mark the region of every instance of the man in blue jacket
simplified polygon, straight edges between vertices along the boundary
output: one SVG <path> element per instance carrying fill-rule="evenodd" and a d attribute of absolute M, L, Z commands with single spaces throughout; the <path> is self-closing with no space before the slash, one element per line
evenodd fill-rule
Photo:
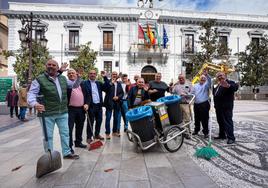
<path fill-rule="evenodd" d="M 213 88 L 214 104 L 216 112 L 216 115 L 219 126 L 219 136 L 214 138 L 215 139 L 226 139 L 226 135 L 227 137 L 227 144 L 232 144 L 236 141 L 235 140 L 232 116 L 233 117 L 234 94 L 238 89 L 238 84 L 237 84 L 233 81 L 227 79 L 225 73 L 219 71 L 216 75 L 218 81 L 218 85 L 217 86 Z"/>
<path fill-rule="evenodd" d="M 109 86 L 109 81 L 107 77 L 106 76 L 105 72 L 101 72 L 101 74 L 104 79 L 104 83 L 100 83 L 102 82 L 96 80 L 97 75 L 96 70 L 90 70 L 89 75 L 89 79 L 84 83 L 85 85 L 86 91 L 89 95 L 91 99 L 90 101 L 89 110 L 88 110 L 90 118 L 90 122 L 93 130 L 93 126 L 95 120 L 96 121 L 95 125 L 95 129 L 94 138 L 97 139 L 103 140 L 104 138 L 100 135 L 100 131 L 102 120 L 102 114 L 103 98 L 102 91 L 106 91 L 106 90 Z M 92 142 L 92 140 L 93 132 L 92 132 L 89 124 L 87 124 L 87 141 L 88 143 Z"/>

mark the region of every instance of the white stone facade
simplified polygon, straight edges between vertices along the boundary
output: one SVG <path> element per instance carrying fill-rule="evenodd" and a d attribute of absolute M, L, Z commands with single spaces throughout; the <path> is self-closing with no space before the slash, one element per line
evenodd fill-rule
<path fill-rule="evenodd" d="M 4 13 L 9 17 L 8 29 L 9 27 L 8 45 L 8 49 L 16 51 L 20 46 L 18 31 L 21 27 L 20 17 L 29 15 L 31 10 L 35 16 L 48 24 L 48 31 L 44 34 L 48 40 L 48 48 L 52 56 L 59 62 L 69 62 L 75 57 L 72 53 L 68 53 L 69 37 L 69 31 L 67 27 L 63 27 L 69 22 L 75 24 L 80 24 L 79 33 L 79 44 L 84 44 L 91 40 L 94 51 L 99 51 L 96 65 L 100 71 L 104 69 L 104 61 L 112 61 L 112 70 L 128 74 L 131 79 L 136 74 L 141 74 L 142 69 L 148 65 L 147 60 L 150 56 L 153 60 L 149 65 L 154 67 L 157 72 L 162 72 L 163 80 L 169 83 L 172 79 L 176 80 L 179 73 L 184 73 L 185 69 L 182 62 L 188 60 L 184 55 L 185 37 L 186 33 L 192 33 L 194 36 L 194 51 L 201 49 L 197 43 L 200 32 L 199 27 L 201 22 L 210 18 L 217 19 L 217 27 L 227 32 L 228 47 L 232 49 L 232 54 L 231 59 L 233 63 L 237 63 L 237 57 L 233 55 L 238 52 L 243 51 L 250 42 L 252 37 L 268 34 L 268 16 L 230 14 L 208 13 L 206 12 L 176 11 L 157 9 L 132 8 L 74 5 L 40 4 L 20 3 L 10 3 L 10 9 Z M 161 38 L 163 33 L 163 25 L 165 26 L 169 40 L 167 50 L 157 49 L 156 50 L 134 49 L 135 45 L 139 43 L 138 34 L 138 24 L 144 25 L 148 23 L 153 24 L 157 23 Z M 103 44 L 103 31 L 113 31 L 113 47 L 112 52 L 102 52 L 101 48 Z M 14 62 L 14 58 L 9 58 L 9 75 L 15 75 L 12 66 Z M 115 65 L 119 62 L 118 66 Z"/>

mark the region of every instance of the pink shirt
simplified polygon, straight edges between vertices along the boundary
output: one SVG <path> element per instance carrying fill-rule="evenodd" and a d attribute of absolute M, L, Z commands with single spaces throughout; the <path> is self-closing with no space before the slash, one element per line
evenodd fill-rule
<path fill-rule="evenodd" d="M 71 95 L 70 99 L 69 106 L 78 107 L 82 107 L 84 104 L 84 98 L 81 87 L 80 86 L 77 88 L 72 89 Z"/>

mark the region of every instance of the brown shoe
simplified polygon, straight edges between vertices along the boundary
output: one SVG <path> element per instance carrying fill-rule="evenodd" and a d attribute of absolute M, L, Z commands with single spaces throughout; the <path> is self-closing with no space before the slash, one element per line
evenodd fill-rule
<path fill-rule="evenodd" d="M 120 137 L 121 136 L 120 133 L 115 132 L 111 134 L 113 135 L 112 136 Z"/>
<path fill-rule="evenodd" d="M 89 144 L 93 141 L 90 137 L 88 140 L 87 138 L 87 143 Z"/>
<path fill-rule="evenodd" d="M 106 140 L 110 140 L 111 138 L 110 134 L 106 134 Z"/>
<path fill-rule="evenodd" d="M 69 155 L 62 157 L 65 159 L 70 159 L 75 160 L 79 159 L 79 155 L 70 153 Z"/>
<path fill-rule="evenodd" d="M 104 139 L 105 138 L 100 135 L 96 136 L 95 135 L 95 139 L 104 140 Z"/>

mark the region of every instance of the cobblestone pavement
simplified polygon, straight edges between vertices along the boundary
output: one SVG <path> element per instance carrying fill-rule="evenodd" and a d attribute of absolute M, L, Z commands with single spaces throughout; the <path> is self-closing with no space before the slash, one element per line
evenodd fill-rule
<path fill-rule="evenodd" d="M 237 142 L 233 145 L 227 145 L 226 141 L 213 141 L 212 146 L 221 156 L 208 161 L 200 159 L 196 159 L 193 155 L 196 147 L 203 146 L 207 144 L 207 140 L 204 140 L 203 137 L 196 137 L 192 140 L 187 142 L 189 156 L 219 185 L 222 187 L 239 187 L 243 188 L 262 187 L 268 187 L 268 161 L 267 163 L 268 155 L 268 124 L 263 122 L 245 121 L 239 121 L 235 123 L 235 134 Z M 215 118 L 212 125 L 216 125 Z"/>
<path fill-rule="evenodd" d="M 80 154 L 80 159 L 75 161 L 69 160 L 63 160 L 63 168 L 40 179 L 35 178 L 36 161 L 43 154 L 41 129 L 37 119 L 0 132 L 0 187 L 4 188 L 8 187 L 12 188 L 21 187 L 29 188 L 34 187 L 54 187 L 58 188 L 81 187 L 94 187 L 121 188 L 128 187 L 153 188 L 164 187 L 169 188 L 174 187 L 178 188 L 215 187 L 233 187 L 237 188 L 254 187 L 267 187 L 268 181 L 267 147 L 268 133 L 268 102 L 263 102 L 257 103 L 253 101 L 242 102 L 238 101 L 236 105 L 234 117 L 235 121 L 235 134 L 237 138 L 237 144 L 229 146 L 223 141 L 214 141 L 212 147 L 220 153 L 220 157 L 208 161 L 194 157 L 195 148 L 206 145 L 207 141 L 201 136 L 193 137 L 193 140 L 186 140 L 181 149 L 175 153 L 170 153 L 166 151 L 158 145 L 145 152 L 137 152 L 132 143 L 127 140 L 126 135 L 121 136 L 121 138 L 112 138 L 111 141 L 106 142 L 101 149 L 90 151 L 84 149 L 76 148 L 76 153 Z M 61 151 L 58 130 L 55 129 L 54 141 L 56 150 Z M 213 132 L 215 136 L 217 132 L 217 126 L 214 115 L 212 114 Z"/>

